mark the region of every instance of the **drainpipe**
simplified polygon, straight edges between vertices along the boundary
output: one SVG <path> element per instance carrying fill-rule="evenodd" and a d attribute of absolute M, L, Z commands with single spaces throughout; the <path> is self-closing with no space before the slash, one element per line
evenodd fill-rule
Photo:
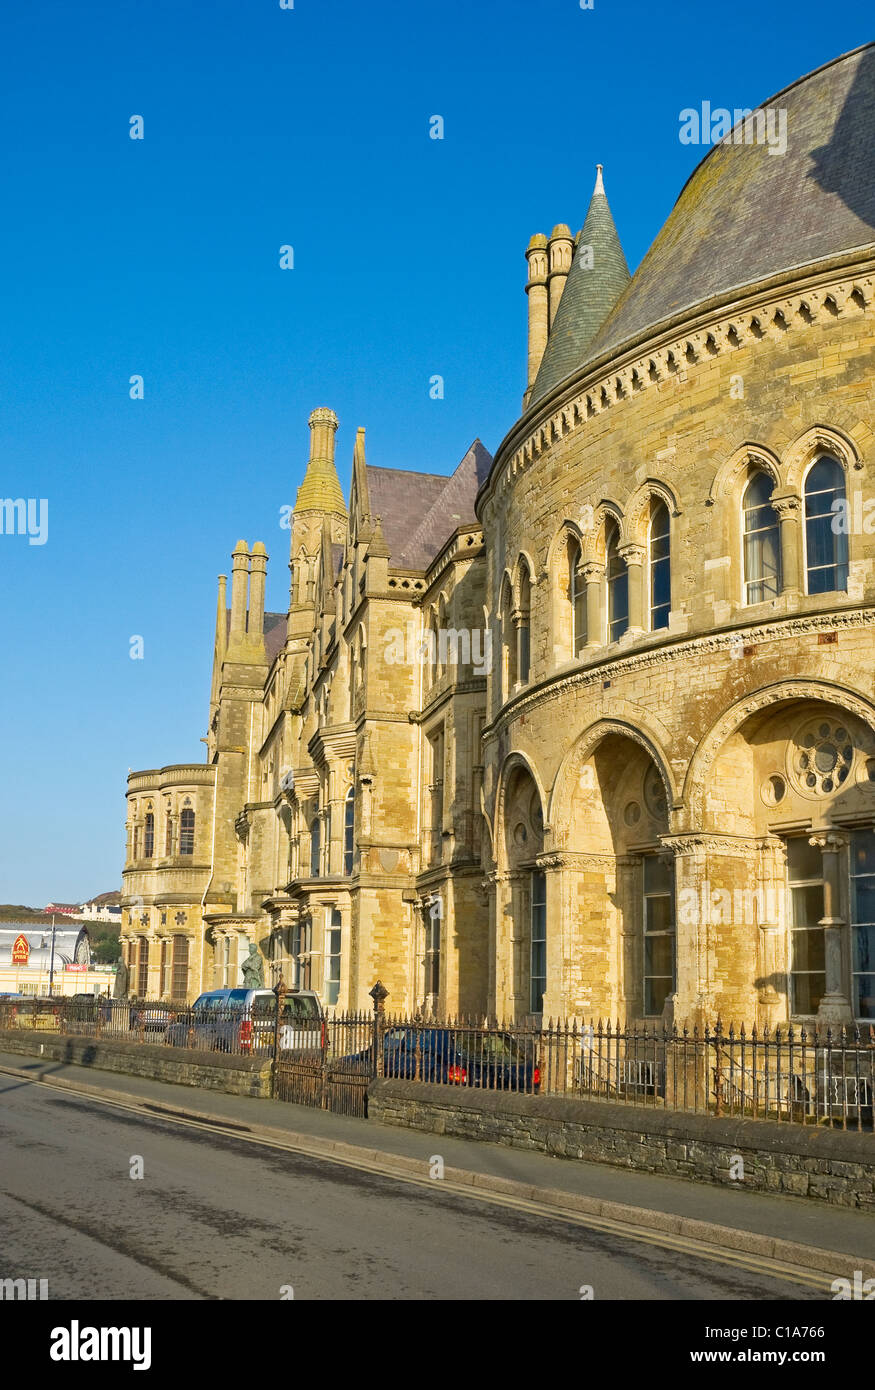
<path fill-rule="evenodd" d="M 216 815 L 217 794 L 219 771 L 218 761 L 215 765 L 214 792 L 212 818 L 211 839 L 210 874 L 203 894 L 201 904 L 202 930 L 202 944 L 200 968 L 199 989 L 198 993 L 203 993 L 205 955 L 205 940 L 206 930 L 203 923 L 203 917 L 207 894 L 212 884 L 214 873 L 214 855 L 215 849 Z"/>

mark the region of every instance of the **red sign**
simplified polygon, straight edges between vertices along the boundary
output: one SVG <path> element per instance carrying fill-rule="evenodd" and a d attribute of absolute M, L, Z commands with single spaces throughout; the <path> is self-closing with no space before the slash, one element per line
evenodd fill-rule
<path fill-rule="evenodd" d="M 84 964 L 65 964 L 65 971 L 80 972 L 85 972 L 88 970 L 88 966 Z"/>
<path fill-rule="evenodd" d="M 29 959 L 30 947 L 26 937 L 20 933 L 13 943 L 11 959 L 13 965 L 27 965 Z"/>

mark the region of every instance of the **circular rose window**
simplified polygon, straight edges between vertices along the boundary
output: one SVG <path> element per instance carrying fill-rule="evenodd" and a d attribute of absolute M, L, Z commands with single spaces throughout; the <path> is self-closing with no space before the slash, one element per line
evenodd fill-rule
<path fill-rule="evenodd" d="M 854 755 L 853 740 L 846 726 L 821 718 L 804 727 L 796 738 L 789 755 L 791 776 L 799 790 L 810 796 L 828 795 L 839 789 L 847 780 L 850 774 Z"/>

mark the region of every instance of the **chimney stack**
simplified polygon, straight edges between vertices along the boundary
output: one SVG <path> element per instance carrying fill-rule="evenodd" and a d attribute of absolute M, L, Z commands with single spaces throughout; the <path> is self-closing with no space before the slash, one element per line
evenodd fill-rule
<path fill-rule="evenodd" d="M 549 312 L 549 326 L 551 330 L 566 281 L 571 264 L 574 243 L 570 228 L 564 224 L 558 224 L 553 230 L 549 241 L 548 250 L 549 267 L 548 278 Z"/>
<path fill-rule="evenodd" d="M 250 565 L 250 580 L 248 634 L 250 641 L 259 640 L 263 637 L 266 575 L 268 556 L 263 542 L 256 542 L 253 546 Z"/>
<path fill-rule="evenodd" d="M 245 540 L 239 540 L 232 554 L 232 579 L 230 636 L 232 640 L 245 640 L 249 563 L 249 552 Z"/>
<path fill-rule="evenodd" d="M 528 281 L 526 288 L 528 299 L 528 387 L 530 391 L 534 383 L 546 346 L 548 334 L 548 269 L 547 238 L 542 234 L 534 234 L 525 253 L 528 264 Z"/>

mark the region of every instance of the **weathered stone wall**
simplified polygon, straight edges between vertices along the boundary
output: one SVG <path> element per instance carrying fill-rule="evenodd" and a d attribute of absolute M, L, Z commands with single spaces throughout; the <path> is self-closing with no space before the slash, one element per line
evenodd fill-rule
<path fill-rule="evenodd" d="M 107 1041 L 20 1030 L 0 1030 L 0 1051 L 40 1057 L 44 1060 L 68 1063 L 227 1093 L 265 1098 L 270 1095 L 271 1070 L 270 1063 L 259 1057 L 223 1056 L 219 1061 L 217 1054 L 114 1040 Z"/>
<path fill-rule="evenodd" d="M 637 1171 L 665 1174 L 737 1188 L 801 1196 L 843 1206 L 875 1210 L 875 1136 L 742 1119 L 729 1119 L 550 1096 L 531 1097 L 492 1093 L 448 1092 L 446 1087 L 378 1079 L 369 1086 L 368 1117 L 383 1123 L 543 1152 L 559 1157 L 605 1163 Z M 730 1163 L 739 1157 L 743 1160 L 743 1182 L 730 1178 Z"/>

